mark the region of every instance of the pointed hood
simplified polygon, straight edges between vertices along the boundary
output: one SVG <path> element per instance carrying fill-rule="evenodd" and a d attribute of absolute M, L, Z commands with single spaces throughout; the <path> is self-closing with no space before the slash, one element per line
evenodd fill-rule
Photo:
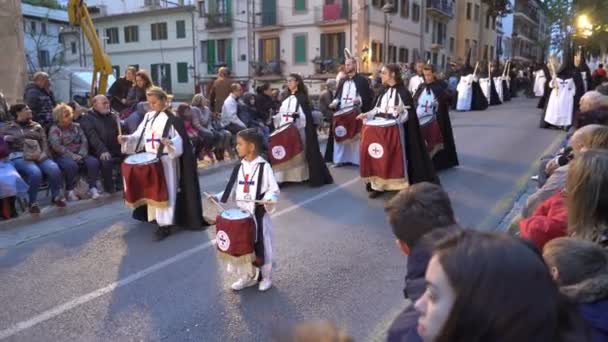
<path fill-rule="evenodd" d="M 472 49 L 470 48 L 467 53 L 466 57 L 465 62 L 462 68 L 462 75 L 465 76 L 473 73 L 474 72 L 474 68 L 471 64 L 471 57 Z"/>
<path fill-rule="evenodd" d="M 568 43 L 566 48 L 564 52 L 563 53 L 563 60 L 562 64 L 557 72 L 558 75 L 562 75 L 570 73 L 572 73 L 576 68 L 574 64 L 574 57 L 572 48 L 571 43 Z"/>

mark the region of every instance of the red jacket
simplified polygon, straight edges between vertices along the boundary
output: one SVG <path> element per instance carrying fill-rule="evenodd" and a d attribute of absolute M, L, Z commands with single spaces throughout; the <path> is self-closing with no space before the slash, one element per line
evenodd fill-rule
<path fill-rule="evenodd" d="M 544 244 L 555 238 L 566 236 L 567 232 L 567 224 L 568 218 L 567 213 L 565 191 L 560 191 L 542 203 L 529 218 L 523 219 L 520 223 L 520 236 L 531 241 L 542 250 Z"/>

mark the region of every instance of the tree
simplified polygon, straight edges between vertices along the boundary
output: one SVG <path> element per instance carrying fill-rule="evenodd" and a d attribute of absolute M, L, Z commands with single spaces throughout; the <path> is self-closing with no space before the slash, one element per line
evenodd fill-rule
<path fill-rule="evenodd" d="M 559 50 L 563 50 L 569 43 L 572 32 L 572 28 L 574 13 L 573 0 L 545 0 L 543 3 L 545 7 L 545 11 L 548 23 L 550 23 L 550 34 L 552 47 Z"/>
<path fill-rule="evenodd" d="M 29 44 L 26 43 L 26 61 L 29 74 L 39 71 L 43 71 L 52 76 L 59 71 L 65 64 L 64 54 L 65 50 L 60 40 L 58 33 L 53 32 L 49 23 L 48 18 L 43 18 L 42 21 L 47 27 L 46 33 L 41 29 L 33 30 L 28 28 L 24 33 L 25 39 Z"/>

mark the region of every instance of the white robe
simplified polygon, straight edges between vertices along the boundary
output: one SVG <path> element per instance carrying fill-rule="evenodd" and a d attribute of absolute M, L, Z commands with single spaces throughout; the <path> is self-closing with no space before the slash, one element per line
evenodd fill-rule
<path fill-rule="evenodd" d="M 489 78 L 480 78 L 479 81 L 480 86 L 484 95 L 489 103 L 491 98 L 491 79 Z"/>
<path fill-rule="evenodd" d="M 556 82 L 551 82 L 550 86 L 552 90 L 549 98 L 545 115 L 545 121 L 552 125 L 560 127 L 566 127 L 572 125 L 573 108 L 574 104 L 574 98 L 576 91 L 576 87 L 573 79 L 564 79 L 556 78 Z"/>
<path fill-rule="evenodd" d="M 169 130 L 167 138 L 172 141 L 172 146 L 163 148 L 166 155 L 161 156 L 161 161 L 162 165 L 168 192 L 168 208 L 158 208 L 148 205 L 148 221 L 152 221 L 156 220 L 159 226 L 168 226 L 174 224 L 174 217 L 177 189 L 179 181 L 178 158 L 183 154 L 183 142 L 181 137 L 172 126 Z M 141 151 L 136 151 L 138 141 L 143 131 L 145 133 L 140 144 L 144 147 L 144 151 L 156 154 L 158 150 L 165 125 L 168 119 L 168 115 L 164 112 L 160 112 L 155 118 L 156 112 L 152 111 L 147 113 L 135 132 L 127 137 L 125 142 L 122 146 L 122 152 L 126 154 L 132 154 Z"/>
<path fill-rule="evenodd" d="M 427 88 L 427 90 L 423 90 L 420 94 L 417 100 L 416 111 L 419 121 L 421 127 L 427 123 L 432 120 L 436 112 L 436 109 L 438 105 L 437 100 L 433 91 L 426 91 L 430 88 Z"/>
<path fill-rule="evenodd" d="M 472 104 L 472 83 L 474 78 L 473 74 L 469 74 L 471 75 L 461 77 L 457 87 L 458 96 L 456 110 L 461 111 L 470 111 Z"/>
<path fill-rule="evenodd" d="M 269 204 L 265 204 L 266 213 L 263 218 L 264 260 L 264 264 L 262 268 L 262 273 L 263 277 L 267 278 L 271 277 L 273 258 L 272 243 L 273 225 L 269 214 L 274 213 L 280 192 L 280 190 L 269 162 L 260 157 L 258 157 L 252 161 L 241 160 L 241 164 L 236 183 L 234 184 L 230 198 L 236 202 L 236 206 L 247 211 L 253 216 L 255 213 L 255 203 L 249 202 L 242 202 L 248 198 L 254 199 L 259 187 L 261 186 L 259 193 L 264 193 L 263 201 L 272 202 Z M 264 163 L 264 172 L 261 184 L 258 185 L 259 165 Z M 245 192 L 245 178 L 246 174 L 248 179 L 248 192 Z M 249 267 L 245 267 L 243 272 L 250 273 Z M 216 196 L 220 199 L 224 193 L 220 193 Z M 236 269 L 240 272 L 242 270 Z"/>
<path fill-rule="evenodd" d="M 502 84 L 503 77 L 501 76 L 497 76 L 499 77 L 493 77 L 494 82 L 496 90 L 497 91 L 500 102 L 504 102 L 504 98 L 503 83 Z"/>
<path fill-rule="evenodd" d="M 300 104 L 298 110 L 299 118 L 294 120 L 291 114 L 295 113 L 298 105 L 298 99 L 293 95 L 291 95 L 283 101 L 278 112 L 274 117 L 275 127 L 279 127 L 289 123 L 295 122 L 296 127 L 298 128 L 305 153 L 307 147 L 306 144 L 306 136 L 305 132 L 306 122 L 306 117 Z M 309 173 L 308 162 L 306 158 L 302 164 L 288 170 L 282 171 L 277 171 L 275 175 L 277 182 L 281 183 L 286 182 L 303 182 L 309 179 Z"/>
<path fill-rule="evenodd" d="M 423 77 L 418 75 L 415 75 L 411 77 L 409 81 L 408 89 L 412 95 L 415 94 L 421 84 L 424 83 L 424 79 Z"/>
<path fill-rule="evenodd" d="M 337 143 L 334 138 L 333 163 L 350 163 L 356 165 L 360 165 L 360 155 L 359 151 L 360 147 L 360 138 L 356 138 L 342 143 Z M 361 99 L 356 88 L 356 83 L 352 80 L 346 80 L 342 88 L 342 93 L 338 98 L 340 104 L 340 108 L 345 108 L 352 107 L 355 99 L 358 99 L 361 104 Z"/>
<path fill-rule="evenodd" d="M 543 69 L 542 69 L 535 71 L 535 74 L 534 93 L 536 97 L 542 97 L 544 93 L 545 86 L 546 80 L 547 82 L 546 76 Z"/>

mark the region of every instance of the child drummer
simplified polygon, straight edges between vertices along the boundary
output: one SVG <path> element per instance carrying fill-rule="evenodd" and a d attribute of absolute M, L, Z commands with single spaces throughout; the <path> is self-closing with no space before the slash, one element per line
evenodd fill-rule
<path fill-rule="evenodd" d="M 238 132 L 236 142 L 237 153 L 242 160 L 234 169 L 224 192 L 216 196 L 224 203 L 231 197 L 235 200 L 238 207 L 247 211 L 253 215 L 256 221 L 257 229 L 257 237 L 254 247 L 256 260 L 253 265 L 248 264 L 235 267 L 240 278 L 231 286 L 233 290 L 238 291 L 257 284 L 261 270 L 261 280 L 258 287 L 260 291 L 267 291 L 272 285 L 271 277 L 272 267 L 272 224 L 269 213 L 273 212 L 280 192 L 279 187 L 276 181 L 270 164 L 259 155 L 263 144 L 263 136 L 256 129 L 247 129 Z"/>

